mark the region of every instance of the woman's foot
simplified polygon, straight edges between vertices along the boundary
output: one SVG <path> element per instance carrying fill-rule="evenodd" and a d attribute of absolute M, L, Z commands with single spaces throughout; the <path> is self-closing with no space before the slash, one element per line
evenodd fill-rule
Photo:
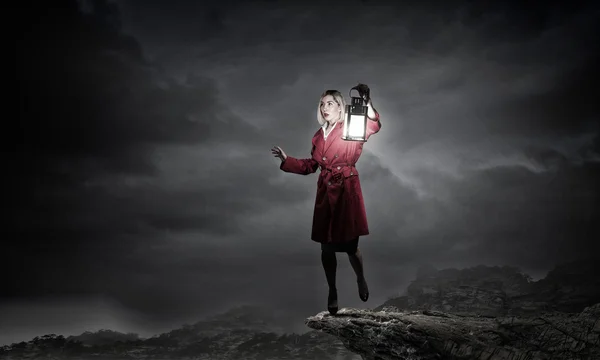
<path fill-rule="evenodd" d="M 337 295 L 337 291 L 336 289 L 332 290 L 330 288 L 328 298 L 328 311 L 329 311 L 331 315 L 335 315 L 337 313 L 338 309 Z"/>
<path fill-rule="evenodd" d="M 368 300 L 369 296 L 369 292 L 367 283 L 365 278 L 364 277 L 358 280 L 357 279 L 358 286 L 359 296 L 362 301 L 365 302 Z"/>

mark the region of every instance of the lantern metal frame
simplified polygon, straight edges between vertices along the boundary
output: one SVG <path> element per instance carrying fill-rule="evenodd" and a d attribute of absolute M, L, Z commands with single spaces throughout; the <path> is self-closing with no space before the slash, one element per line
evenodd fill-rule
<path fill-rule="evenodd" d="M 344 126 L 342 139 L 348 141 L 353 141 L 366 142 L 366 136 L 368 116 L 368 108 L 365 100 L 362 96 L 356 97 L 351 97 L 352 90 L 358 90 L 355 88 L 350 89 L 350 104 L 346 105 L 346 116 L 344 122 Z M 357 120 L 360 124 L 359 127 L 362 126 L 362 134 L 351 134 L 352 127 Z"/>

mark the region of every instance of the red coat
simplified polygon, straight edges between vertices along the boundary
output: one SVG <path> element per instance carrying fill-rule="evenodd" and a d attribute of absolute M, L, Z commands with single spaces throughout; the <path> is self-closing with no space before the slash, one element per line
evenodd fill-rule
<path fill-rule="evenodd" d="M 364 143 L 356 141 L 346 141 L 341 139 L 343 128 L 343 123 L 337 123 L 325 140 L 321 127 L 313 136 L 312 143 L 311 158 L 305 159 L 298 159 L 288 155 L 286 159 L 280 164 L 280 169 L 286 172 L 304 175 L 313 173 L 321 169 L 317 182 L 317 191 L 313 217 L 313 222 L 311 239 L 319 243 L 338 242 L 345 242 L 362 235 L 368 235 L 369 231 L 359 175 L 355 165 L 361 154 Z M 367 138 L 381 129 L 379 114 L 376 113 L 376 120 L 367 120 Z"/>

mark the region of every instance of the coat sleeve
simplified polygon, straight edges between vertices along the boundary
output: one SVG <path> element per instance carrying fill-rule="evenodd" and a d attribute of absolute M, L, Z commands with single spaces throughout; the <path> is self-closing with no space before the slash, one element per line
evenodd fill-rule
<path fill-rule="evenodd" d="M 307 175 L 313 173 L 317 170 L 319 165 L 317 161 L 312 158 L 302 159 L 298 159 L 288 155 L 285 160 L 281 162 L 280 168 L 282 171 L 292 173 L 303 175 Z M 312 156 L 314 149 L 314 145 L 311 151 L 311 156 Z"/>
<path fill-rule="evenodd" d="M 372 120 L 373 119 L 368 119 L 367 122 L 366 139 L 367 139 L 372 135 L 378 133 L 381 128 L 380 116 L 378 112 L 375 112 L 376 116 L 376 118 Z"/>

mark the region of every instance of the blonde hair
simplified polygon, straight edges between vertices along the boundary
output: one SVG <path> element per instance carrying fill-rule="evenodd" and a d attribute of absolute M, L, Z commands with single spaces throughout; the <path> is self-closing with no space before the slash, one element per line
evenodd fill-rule
<path fill-rule="evenodd" d="M 317 110 L 317 120 L 320 126 L 323 126 L 326 122 L 322 115 L 320 105 L 321 107 L 321 102 L 324 97 L 330 95 L 332 96 L 340 108 L 340 116 L 337 122 L 343 122 L 345 118 L 346 114 L 346 104 L 345 100 L 343 96 L 339 91 L 335 90 L 327 90 L 321 94 L 318 105 Z"/>

